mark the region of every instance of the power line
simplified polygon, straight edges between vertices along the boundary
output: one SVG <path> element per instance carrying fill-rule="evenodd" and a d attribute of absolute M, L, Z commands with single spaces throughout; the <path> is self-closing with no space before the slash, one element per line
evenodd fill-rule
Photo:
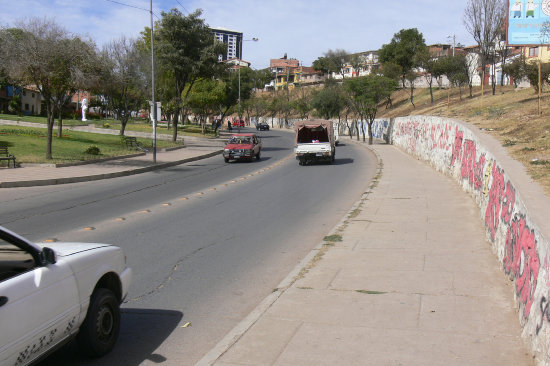
<path fill-rule="evenodd" d="M 179 0 L 176 0 L 176 2 L 186 11 L 184 12 L 190 13 L 181 3 Z"/>
<path fill-rule="evenodd" d="M 148 12 L 151 10 L 143 8 L 136 6 L 128 4 L 113 0 L 104 0 L 110 2 L 111 2 L 116 4 L 133 8 L 141 10 Z M 153 15 L 158 19 L 161 19 L 156 15 L 153 11 Z"/>

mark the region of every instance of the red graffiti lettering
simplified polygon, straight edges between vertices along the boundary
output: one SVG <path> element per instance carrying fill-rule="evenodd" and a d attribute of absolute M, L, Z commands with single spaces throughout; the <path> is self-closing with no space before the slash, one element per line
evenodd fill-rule
<path fill-rule="evenodd" d="M 534 298 L 534 294 L 538 279 L 540 263 L 537 251 L 534 233 L 526 224 L 524 216 L 512 221 L 508 229 L 503 262 L 505 272 L 515 280 L 515 287 L 519 302 L 524 305 L 523 314 L 526 319 L 529 315 Z"/>
<path fill-rule="evenodd" d="M 491 238 L 494 240 L 497 229 L 499 222 L 499 215 L 501 207 L 501 202 L 504 191 L 504 182 L 503 171 L 494 163 L 492 173 L 492 184 L 489 193 L 488 199 L 488 203 L 485 215 L 485 223 L 491 235 Z"/>
<path fill-rule="evenodd" d="M 456 134 L 451 160 L 451 166 L 454 166 L 455 161 L 460 159 L 462 147 L 463 136 L 463 132 L 458 130 L 458 126 L 456 129 Z"/>
<path fill-rule="evenodd" d="M 462 161 L 461 174 L 462 178 L 467 178 L 470 184 L 473 184 L 476 164 L 476 146 L 474 141 L 470 140 L 464 140 L 463 152 Z"/>

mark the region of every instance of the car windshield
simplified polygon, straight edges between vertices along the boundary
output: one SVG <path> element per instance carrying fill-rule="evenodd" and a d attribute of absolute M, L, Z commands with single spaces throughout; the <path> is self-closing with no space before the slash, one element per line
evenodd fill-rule
<path fill-rule="evenodd" d="M 250 144 L 251 142 L 251 138 L 246 136 L 234 136 L 230 138 L 229 143 L 234 144 Z"/>

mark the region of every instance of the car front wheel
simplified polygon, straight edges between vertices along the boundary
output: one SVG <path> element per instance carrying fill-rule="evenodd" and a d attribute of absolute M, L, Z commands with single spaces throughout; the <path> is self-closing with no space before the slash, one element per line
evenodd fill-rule
<path fill-rule="evenodd" d="M 116 297 L 112 291 L 104 288 L 97 288 L 92 294 L 86 318 L 81 327 L 77 337 L 79 346 L 83 353 L 91 357 L 100 357 L 110 352 L 114 347 L 117 340 L 120 328 L 120 308 Z"/>

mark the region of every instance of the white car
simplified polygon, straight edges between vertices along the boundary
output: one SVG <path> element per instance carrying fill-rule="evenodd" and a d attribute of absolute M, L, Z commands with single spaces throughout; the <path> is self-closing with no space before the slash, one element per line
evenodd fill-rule
<path fill-rule="evenodd" d="M 34 243 L 0 226 L 0 365 L 20 366 L 35 362 L 76 336 L 81 350 L 90 357 L 99 357 L 111 351 L 117 341 L 120 325 L 120 305 L 127 294 L 132 274 L 131 269 L 126 266 L 126 259 L 121 248 L 107 244 L 77 243 Z"/>

